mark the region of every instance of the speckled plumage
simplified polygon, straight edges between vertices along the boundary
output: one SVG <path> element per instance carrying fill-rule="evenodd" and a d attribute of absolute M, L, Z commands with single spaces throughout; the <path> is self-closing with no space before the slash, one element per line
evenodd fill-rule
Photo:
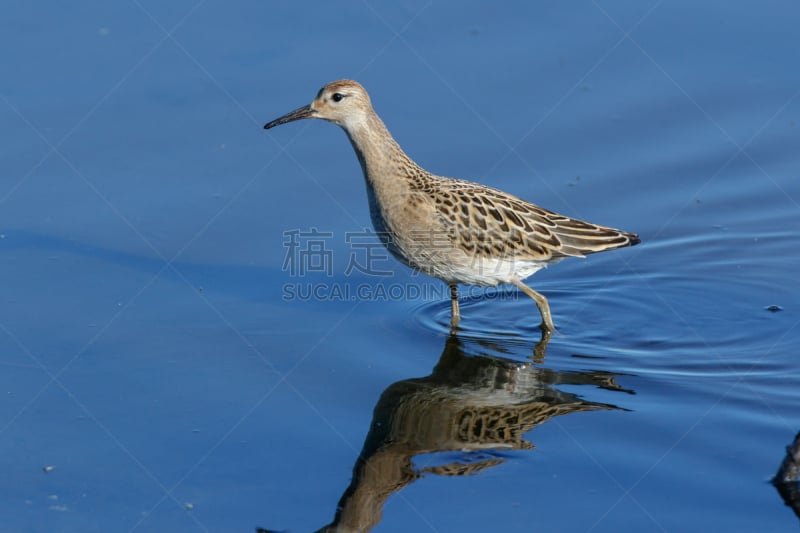
<path fill-rule="evenodd" d="M 542 330 L 553 330 L 553 323 L 546 298 L 521 282 L 543 267 L 567 257 L 582 257 L 588 254 L 637 244 L 640 239 L 634 234 L 578 220 L 546 210 L 502 191 L 469 181 L 433 175 L 417 165 L 403 152 L 373 109 L 367 91 L 355 81 L 340 80 L 324 85 L 312 103 L 289 113 L 265 125 L 265 130 L 290 121 L 308 118 L 320 118 L 337 124 L 345 130 L 361 164 L 366 182 L 372 221 L 376 231 L 391 253 L 405 264 L 446 282 L 451 287 L 452 325 L 456 325 L 460 317 L 457 296 L 457 284 L 493 286 L 508 283 L 515 285 L 536 301 L 543 319 Z"/>

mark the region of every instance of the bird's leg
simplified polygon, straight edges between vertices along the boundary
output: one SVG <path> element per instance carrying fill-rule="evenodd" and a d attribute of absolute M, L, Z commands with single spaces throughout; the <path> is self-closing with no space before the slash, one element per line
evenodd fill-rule
<path fill-rule="evenodd" d="M 526 285 L 516 278 L 512 278 L 510 282 L 530 297 L 536 302 L 542 318 L 542 322 L 541 326 L 543 330 L 554 331 L 555 329 L 553 323 L 549 306 L 546 298 L 541 294 Z"/>
<path fill-rule="evenodd" d="M 455 328 L 458 324 L 460 320 L 460 314 L 457 290 L 458 292 L 457 284 L 449 284 L 451 297 L 451 327 Z"/>

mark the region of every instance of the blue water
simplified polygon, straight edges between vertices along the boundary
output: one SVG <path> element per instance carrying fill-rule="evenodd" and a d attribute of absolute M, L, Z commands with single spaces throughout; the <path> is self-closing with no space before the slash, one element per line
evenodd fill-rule
<path fill-rule="evenodd" d="M 0 157 L 0 532 L 36 532 L 317 530 L 327 525 L 374 531 L 794 531 L 799 519 L 770 482 L 800 426 L 800 276 L 800 181 L 797 176 L 800 99 L 796 24 L 800 10 L 795 2 L 644 2 L 382 3 L 134 2 L 10 3 L 0 23 L 0 114 L 3 124 Z M 262 124 L 310 101 L 322 84 L 345 76 L 363 82 L 388 127 L 412 158 L 435 173 L 480 181 L 562 213 L 640 234 L 642 245 L 559 264 L 527 280 L 549 298 L 558 333 L 542 347 L 534 302 L 512 290 L 463 292 L 461 330 L 450 338 L 447 294 L 440 282 L 415 275 L 374 247 L 353 245 L 370 225 L 361 171 L 344 134 L 330 124 L 306 121 L 263 132 Z M 303 233 L 302 249 L 317 242 L 316 263 L 298 264 L 288 236 Z M 353 267 L 368 253 L 375 254 L 369 273 Z"/>

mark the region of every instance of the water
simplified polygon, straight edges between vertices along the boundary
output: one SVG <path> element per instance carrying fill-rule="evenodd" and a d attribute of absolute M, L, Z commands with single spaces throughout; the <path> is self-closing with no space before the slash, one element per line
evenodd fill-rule
<path fill-rule="evenodd" d="M 205 2 L 39 5 L 18 2 L 3 20 L 2 97 L 3 136 L 0 181 L 0 450 L 2 531 L 251 531 L 256 527 L 311 532 L 334 522 L 377 531 L 793 531 L 799 520 L 770 482 L 800 426 L 797 355 L 800 295 L 795 256 L 800 240 L 797 140 L 800 103 L 794 3 L 650 2 L 485 5 L 429 3 L 319 5 Z M 354 77 L 368 88 L 378 111 L 407 153 L 433 172 L 482 181 L 565 214 L 640 233 L 642 245 L 560 264 L 528 280 L 549 298 L 559 332 L 543 347 L 534 303 L 512 291 L 467 294 L 459 337 L 448 336 L 449 303 L 438 281 L 414 276 L 361 238 L 370 223 L 358 164 L 344 135 L 331 125 L 306 121 L 264 133 L 263 123 L 309 101 L 323 82 Z M 293 230 L 321 246 L 313 264 L 286 263 Z M 321 292 L 300 298 L 306 286 Z"/>

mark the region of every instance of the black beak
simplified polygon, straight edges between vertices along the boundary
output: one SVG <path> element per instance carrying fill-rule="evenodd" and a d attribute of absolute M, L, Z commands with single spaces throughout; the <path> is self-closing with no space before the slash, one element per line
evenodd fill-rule
<path fill-rule="evenodd" d="M 264 127 L 264 129 L 268 129 L 290 122 L 313 117 L 316 111 L 312 109 L 310 105 L 307 105 L 290 112 L 283 116 L 268 123 Z"/>

